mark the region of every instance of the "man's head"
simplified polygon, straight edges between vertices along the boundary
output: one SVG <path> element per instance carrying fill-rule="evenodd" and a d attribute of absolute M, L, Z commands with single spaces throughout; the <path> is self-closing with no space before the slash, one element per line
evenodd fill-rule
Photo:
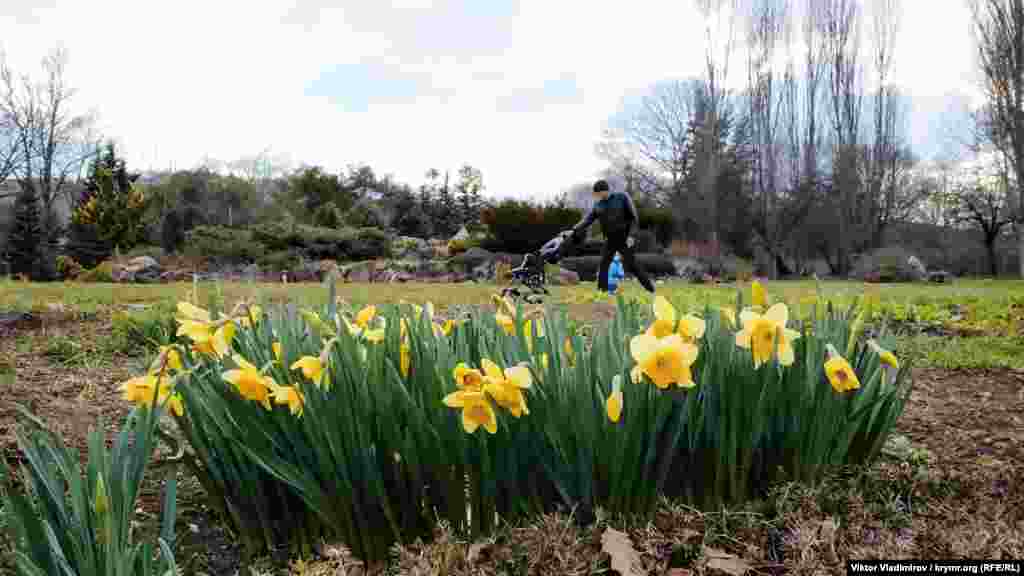
<path fill-rule="evenodd" d="M 598 180 L 594 183 L 592 191 L 593 196 L 596 200 L 600 200 L 606 198 L 609 193 L 609 186 L 607 181 L 603 180 Z"/>

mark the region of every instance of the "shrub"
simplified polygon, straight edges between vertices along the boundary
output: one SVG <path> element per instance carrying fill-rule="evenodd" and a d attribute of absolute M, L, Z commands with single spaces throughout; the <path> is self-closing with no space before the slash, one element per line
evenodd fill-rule
<path fill-rule="evenodd" d="M 157 350 L 161 346 L 166 346 L 176 343 L 180 340 L 176 334 L 177 326 L 173 311 L 163 306 L 158 306 L 147 310 L 115 313 L 112 318 L 112 338 L 110 342 L 112 350 L 125 355 L 133 356 Z"/>
<path fill-rule="evenodd" d="M 303 244 L 302 236 L 299 231 L 297 224 L 286 219 L 281 219 L 263 223 L 250 228 L 253 240 L 263 245 L 266 251 L 271 252 L 286 250 L 290 248 L 301 248 Z"/>
<path fill-rule="evenodd" d="M 486 225 L 491 239 L 482 247 L 495 252 L 527 253 L 535 251 L 544 243 L 562 231 L 572 227 L 582 218 L 582 213 L 577 209 L 559 205 L 539 206 L 515 200 L 506 200 L 481 212 L 481 220 Z"/>
<path fill-rule="evenodd" d="M 184 225 L 182 218 L 178 215 L 177 211 L 170 211 L 163 217 L 160 230 L 160 239 L 161 245 L 165 253 L 170 254 L 176 252 L 183 242 L 185 238 Z"/>
<path fill-rule="evenodd" d="M 381 230 L 373 228 L 362 228 L 357 231 L 354 238 L 351 239 L 345 251 L 345 255 L 352 260 L 361 260 L 387 258 L 391 256 L 391 237 L 386 233 Z"/>
<path fill-rule="evenodd" d="M 259 243 L 254 240 L 254 235 L 248 230 L 230 228 L 218 226 L 200 226 L 186 232 L 186 254 L 190 256 L 198 256 L 222 263 L 252 263 L 265 253 L 265 248 Z"/>
<path fill-rule="evenodd" d="M 313 221 L 315 226 L 327 228 L 340 228 L 344 222 L 344 218 L 341 212 L 333 202 L 329 202 L 324 204 L 317 208 L 313 215 Z"/>
<path fill-rule="evenodd" d="M 105 261 L 96 266 L 95 268 L 87 270 L 76 277 L 76 282 L 97 283 L 110 283 L 114 282 L 113 275 L 113 263 L 109 261 Z"/>
<path fill-rule="evenodd" d="M 176 473 L 169 474 L 165 486 L 161 525 L 156 544 L 135 542 L 138 532 L 133 526 L 139 490 L 156 442 L 155 432 L 161 409 L 154 404 L 131 414 L 114 442 L 112 451 L 106 448 L 104 427 L 101 422 L 90 434 L 87 462 L 82 470 L 78 451 L 68 448 L 58 435 L 38 427 L 22 426 L 16 433 L 18 446 L 24 455 L 24 483 L 19 489 L 11 486 L 5 466 L 0 466 L 0 504 L 7 522 L 6 528 L 14 547 L 15 573 L 26 576 L 45 574 L 89 574 L 107 576 L 161 576 L 178 573 L 173 556 L 176 483 Z M 37 423 L 38 419 L 25 411 L 22 422 Z"/>
<path fill-rule="evenodd" d="M 64 255 L 58 255 L 55 260 L 56 271 L 59 278 L 64 279 L 73 279 L 82 274 L 83 270 L 82 266 L 71 257 Z"/>
<path fill-rule="evenodd" d="M 561 267 L 576 272 L 582 280 L 592 281 L 596 279 L 600 264 L 600 256 L 586 256 L 582 257 L 565 258 L 560 263 Z M 645 268 L 650 276 L 674 276 L 676 272 L 674 263 L 671 259 L 660 254 L 637 254 L 636 257 L 639 264 Z"/>
<path fill-rule="evenodd" d="M 344 218 L 344 223 L 355 228 L 377 228 L 385 226 L 386 222 L 382 213 L 375 207 L 368 203 L 359 203 L 354 206 L 345 213 Z"/>
<path fill-rule="evenodd" d="M 269 253 L 261 257 L 257 262 L 258 265 L 261 269 L 276 272 L 290 271 L 299 263 L 303 262 L 303 256 L 301 252 L 294 250 L 285 250 Z"/>
<path fill-rule="evenodd" d="M 467 238 L 465 239 L 453 239 L 448 242 L 447 247 L 449 256 L 456 256 L 465 252 L 471 248 L 477 247 L 481 247 L 483 240 L 471 238 Z"/>
<path fill-rule="evenodd" d="M 675 498 L 709 510 L 754 497 L 782 479 L 814 481 L 834 467 L 866 464 L 878 454 L 909 393 L 909 365 L 891 369 L 882 363 L 893 340 L 883 332 L 876 342 L 862 342 L 863 309 L 818 306 L 806 325 L 789 323 L 784 308 L 771 308 L 762 321 L 745 325 L 754 349 L 738 347 L 734 313 L 688 310 L 657 299 L 654 312 L 621 298 L 615 320 L 597 329 L 587 346 L 561 313 L 526 314 L 499 301 L 499 315 L 478 312 L 460 325 L 433 321 L 431 308 L 416 310 L 404 305 L 339 311 L 333 289 L 324 308 L 250 315 L 241 307 L 229 312 L 235 329 L 201 322 L 188 324 L 188 337 L 211 348 L 205 352 L 183 349 L 182 413 L 175 418 L 198 457 L 203 484 L 250 552 L 287 543 L 306 551 L 321 537 L 339 537 L 361 558 L 371 563 L 386 558 L 393 544 L 427 536 L 440 519 L 473 540 L 493 529 L 498 517 L 509 523 L 564 507 L 577 507 L 584 516 L 596 507 L 649 520 L 660 497 Z M 182 317 L 206 315 L 182 305 Z M 469 373 L 464 369 L 483 369 L 490 379 Z M 736 311 L 743 310 L 743 294 L 737 294 Z M 683 311 L 700 315 L 678 322 Z M 661 370 L 681 363 L 689 370 Z"/>
<path fill-rule="evenodd" d="M 165 255 L 164 251 L 160 246 L 144 245 L 139 245 L 124 253 L 124 257 L 129 259 L 138 257 L 147 256 L 157 261 L 158 261 Z"/>

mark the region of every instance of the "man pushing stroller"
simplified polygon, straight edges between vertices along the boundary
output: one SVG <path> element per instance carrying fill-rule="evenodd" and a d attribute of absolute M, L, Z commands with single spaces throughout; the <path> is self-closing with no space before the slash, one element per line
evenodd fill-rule
<path fill-rule="evenodd" d="M 638 214 L 630 196 L 624 191 L 611 192 L 608 183 L 604 180 L 598 180 L 593 186 L 592 191 L 595 203 L 591 211 L 571 230 L 574 243 L 582 242 L 588 229 L 595 221 L 599 221 L 605 238 L 597 279 L 598 287 L 601 292 L 608 292 L 609 269 L 616 253 L 620 254 L 626 271 L 634 275 L 643 287 L 650 293 L 655 293 L 655 288 L 643 267 L 638 264 L 635 257 L 631 235 L 633 226 L 638 223 Z"/>

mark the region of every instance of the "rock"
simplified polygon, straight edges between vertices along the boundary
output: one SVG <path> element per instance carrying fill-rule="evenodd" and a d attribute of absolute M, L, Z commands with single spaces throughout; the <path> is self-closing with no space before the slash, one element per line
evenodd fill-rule
<path fill-rule="evenodd" d="M 468 231 L 464 225 L 458 231 L 450 240 L 466 240 L 470 239 L 470 235 Z"/>
<path fill-rule="evenodd" d="M 152 283 L 161 280 L 162 269 L 159 263 L 151 257 L 147 256 L 141 256 L 132 259 L 122 266 L 114 267 L 113 274 L 115 282 L 136 283 Z"/>
<path fill-rule="evenodd" d="M 397 259 L 404 260 L 424 260 L 432 258 L 434 254 L 434 249 L 428 241 L 423 239 L 405 236 L 400 236 L 393 242 L 392 247 L 393 254 Z"/>
<path fill-rule="evenodd" d="M 928 278 L 927 270 L 922 262 L 917 257 L 912 255 L 907 260 L 907 264 L 911 271 L 914 280 L 922 281 Z"/>
<path fill-rule="evenodd" d="M 492 260 L 491 261 L 487 261 L 474 268 L 471 275 L 473 279 L 482 282 L 487 282 L 495 279 L 496 262 Z"/>
<path fill-rule="evenodd" d="M 473 247 L 455 257 L 451 258 L 450 262 L 468 273 L 472 273 L 473 270 L 485 263 L 491 263 L 494 259 L 494 254 L 484 249 L 477 247 Z"/>
<path fill-rule="evenodd" d="M 371 261 L 359 262 L 350 265 L 345 268 L 342 273 L 346 282 L 368 283 L 373 280 L 374 268 L 375 263 Z"/>
<path fill-rule="evenodd" d="M 675 267 L 677 276 L 681 277 L 693 282 L 697 282 L 702 280 L 704 276 L 709 274 L 710 270 L 709 266 L 703 262 L 695 258 L 690 257 L 674 258 L 672 263 Z"/>
<path fill-rule="evenodd" d="M 546 278 L 552 285 L 561 286 L 576 285 L 580 283 L 580 275 L 574 271 L 558 267 L 556 270 L 547 274 Z"/>

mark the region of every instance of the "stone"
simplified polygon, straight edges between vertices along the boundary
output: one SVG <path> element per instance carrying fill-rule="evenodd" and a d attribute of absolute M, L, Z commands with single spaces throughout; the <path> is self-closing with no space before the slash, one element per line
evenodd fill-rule
<path fill-rule="evenodd" d="M 470 235 L 468 231 L 464 225 L 458 231 L 450 240 L 466 240 L 470 239 Z"/>
<path fill-rule="evenodd" d="M 472 273 L 473 270 L 485 263 L 490 263 L 494 261 L 494 254 L 482 248 L 474 247 L 450 259 L 450 262 L 468 273 Z"/>
<path fill-rule="evenodd" d="M 133 258 L 123 265 L 114 268 L 112 276 L 116 282 L 137 283 L 152 283 L 161 280 L 162 269 L 159 263 L 151 257 L 147 256 L 141 256 Z"/>
<path fill-rule="evenodd" d="M 923 263 L 917 257 L 912 255 L 907 260 L 907 264 L 915 280 L 921 281 L 928 278 L 927 270 Z"/>
<path fill-rule="evenodd" d="M 576 285 L 580 283 L 580 277 L 577 272 L 558 267 L 553 272 L 549 272 L 546 276 L 547 281 L 553 285 L 562 286 Z"/>
<path fill-rule="evenodd" d="M 677 276 L 695 282 L 701 281 L 710 271 L 710 267 L 703 262 L 695 258 L 690 257 L 674 258 L 673 263 Z"/>

